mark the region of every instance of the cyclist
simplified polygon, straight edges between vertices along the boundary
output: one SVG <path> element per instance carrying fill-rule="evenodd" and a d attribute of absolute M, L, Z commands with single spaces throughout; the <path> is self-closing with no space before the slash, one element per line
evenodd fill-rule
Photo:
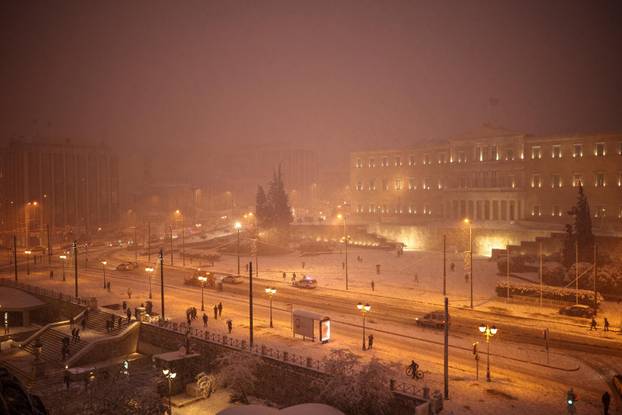
<path fill-rule="evenodd" d="M 417 371 L 419 367 L 419 365 L 413 360 L 411 360 L 411 364 L 409 366 L 412 370 L 412 378 L 415 379 L 417 375 Z"/>

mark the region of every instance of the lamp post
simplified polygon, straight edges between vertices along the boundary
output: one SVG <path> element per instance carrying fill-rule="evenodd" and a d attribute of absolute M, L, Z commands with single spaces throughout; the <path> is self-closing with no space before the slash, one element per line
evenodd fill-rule
<path fill-rule="evenodd" d="M 181 225 L 182 247 L 181 252 L 182 262 L 182 266 L 185 266 L 185 241 L 184 220 L 184 216 L 182 212 L 178 209 L 175 211 L 175 215 L 179 217 L 181 221 Z"/>
<path fill-rule="evenodd" d="M 32 253 L 32 251 L 30 250 L 25 250 L 24 253 L 26 257 L 26 271 L 27 275 L 30 275 L 29 258 Z"/>
<path fill-rule="evenodd" d="M 63 274 L 62 272 L 63 281 L 66 281 L 65 267 L 67 258 L 67 255 L 60 255 L 59 257 L 62 262 L 63 266 Z"/>
<path fill-rule="evenodd" d="M 366 317 L 367 313 L 371 311 L 371 306 L 368 304 L 363 305 L 362 303 L 358 303 L 357 305 L 357 309 L 361 312 L 363 320 L 362 350 L 364 351 L 367 349 L 366 346 L 366 340 L 365 329 Z"/>
<path fill-rule="evenodd" d="M 161 307 L 162 321 L 165 321 L 165 308 L 164 287 L 164 262 L 163 251 L 161 248 L 159 254 L 160 273 L 161 285 L 160 289 L 161 293 Z"/>
<path fill-rule="evenodd" d="M 205 282 L 207 281 L 207 277 L 205 276 L 198 276 L 197 278 L 201 283 L 201 311 L 204 311 L 204 290 Z"/>
<path fill-rule="evenodd" d="M 106 267 L 107 261 L 105 260 L 103 260 L 101 261 L 103 273 L 103 282 L 104 290 L 106 287 L 106 276 L 105 272 L 106 270 L 105 265 Z"/>
<path fill-rule="evenodd" d="M 168 369 L 163 369 L 162 372 L 167 379 L 168 380 L 169 410 L 169 414 L 172 414 L 171 396 L 172 392 L 172 380 L 176 378 L 176 373 L 171 371 Z"/>
<path fill-rule="evenodd" d="M 347 231 L 346 218 L 345 214 L 338 213 L 337 218 L 343 220 L 343 229 L 345 252 L 345 262 L 344 266 L 345 270 L 345 282 L 346 290 L 348 290 L 348 238 Z"/>
<path fill-rule="evenodd" d="M 276 288 L 268 287 L 269 288 L 265 288 L 265 292 L 268 294 L 270 302 L 269 312 L 270 320 L 270 328 L 273 328 L 273 311 L 272 313 L 273 308 L 272 307 L 273 295 L 276 294 L 277 290 Z"/>
<path fill-rule="evenodd" d="M 149 266 L 145 268 L 145 270 L 148 274 L 149 292 L 149 298 L 151 301 L 152 297 L 152 273 L 154 272 L 154 268 L 150 266 Z"/>
<path fill-rule="evenodd" d="M 467 218 L 463 220 L 469 226 L 469 263 L 470 285 L 470 308 L 473 309 L 473 256 L 472 233 L 472 225 L 470 220 Z"/>
<path fill-rule="evenodd" d="M 242 225 L 239 221 L 235 221 L 234 227 L 237 231 L 237 247 L 236 251 L 237 257 L 237 275 L 240 275 L 240 231 L 242 227 Z"/>
<path fill-rule="evenodd" d="M 487 349 L 487 365 L 486 378 L 487 382 L 491 382 L 490 369 L 490 339 L 497 333 L 498 329 L 494 326 L 489 326 L 482 323 L 479 327 L 479 331 L 486 337 Z"/>

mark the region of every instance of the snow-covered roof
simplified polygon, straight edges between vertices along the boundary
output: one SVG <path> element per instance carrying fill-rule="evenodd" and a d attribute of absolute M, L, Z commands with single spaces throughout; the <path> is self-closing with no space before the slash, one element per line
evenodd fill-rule
<path fill-rule="evenodd" d="M 293 313 L 294 316 L 297 316 L 309 318 L 315 320 L 321 320 L 325 317 L 317 313 L 305 310 L 294 310 Z"/>
<path fill-rule="evenodd" d="M 27 292 L 13 288 L 1 286 L 0 289 L 0 309 L 7 311 L 17 311 L 35 308 L 45 305 L 45 303 Z"/>
<path fill-rule="evenodd" d="M 231 407 L 217 413 L 217 415 L 344 415 L 344 413 L 331 406 L 314 403 L 310 403 L 306 404 L 296 405 L 280 410 L 259 405 L 251 405 Z"/>

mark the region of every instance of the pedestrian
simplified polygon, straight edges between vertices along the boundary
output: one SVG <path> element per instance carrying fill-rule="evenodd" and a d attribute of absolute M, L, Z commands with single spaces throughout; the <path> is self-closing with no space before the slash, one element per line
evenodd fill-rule
<path fill-rule="evenodd" d="M 76 342 L 78 342 L 79 344 L 80 340 L 80 329 L 78 328 L 76 332 Z"/>
<path fill-rule="evenodd" d="M 229 318 L 226 322 L 228 330 L 228 333 L 231 334 L 232 330 L 232 320 L 230 319 Z"/>
<path fill-rule="evenodd" d="M 370 334 L 368 337 L 368 349 L 372 349 L 373 345 L 374 338 L 373 334 Z"/>
<path fill-rule="evenodd" d="M 467 273 L 464 275 L 465 283 L 468 283 L 469 281 L 469 274 Z"/>
<path fill-rule="evenodd" d="M 609 409 L 611 398 L 611 396 L 608 391 L 604 391 L 606 392 L 602 395 L 601 401 L 602 400 L 604 415 L 608 415 L 609 413 Z"/>
<path fill-rule="evenodd" d="M 222 311 L 223 307 L 222 302 L 219 302 L 218 307 L 218 312 L 220 318 L 222 315 Z"/>
<path fill-rule="evenodd" d="M 126 312 L 127 320 L 128 325 L 129 325 L 131 321 L 131 317 L 132 313 L 131 314 L 131 309 L 132 308 L 128 307 Z"/>
<path fill-rule="evenodd" d="M 296 274 L 297 273 L 293 272 L 293 281 L 296 281 Z"/>
<path fill-rule="evenodd" d="M 213 309 L 214 313 L 214 319 L 216 320 L 218 317 L 218 309 L 217 305 L 214 305 Z"/>
<path fill-rule="evenodd" d="M 107 333 L 110 333 L 110 321 L 108 320 L 106 320 L 106 329 Z"/>
<path fill-rule="evenodd" d="M 455 264 L 453 262 L 451 263 L 450 264 L 450 271 L 453 272 L 454 272 L 455 268 Z"/>
<path fill-rule="evenodd" d="M 208 317 L 206 313 L 203 313 L 202 319 L 203 319 L 204 328 L 207 328 L 208 324 Z"/>
<path fill-rule="evenodd" d="M 131 288 L 128 288 L 127 290 L 128 298 L 131 299 L 132 292 Z"/>
<path fill-rule="evenodd" d="M 73 328 L 74 324 L 74 319 L 72 315 L 70 318 L 70 327 Z"/>
<path fill-rule="evenodd" d="M 371 282 L 371 289 L 373 293 L 375 290 L 375 283 L 373 279 Z"/>
<path fill-rule="evenodd" d="M 376 274 L 379 275 L 380 273 L 380 269 L 381 265 L 380 264 L 376 264 Z"/>
<path fill-rule="evenodd" d="M 594 317 L 593 316 L 591 322 L 590 327 L 590 331 L 593 330 L 597 330 L 597 323 Z"/>
<path fill-rule="evenodd" d="M 70 374 L 68 370 L 65 370 L 63 380 L 65 384 L 67 391 L 70 387 Z"/>
<path fill-rule="evenodd" d="M 283 272 L 282 275 L 283 281 L 287 280 L 286 279 L 286 272 Z"/>
<path fill-rule="evenodd" d="M 191 318 L 189 313 L 186 314 L 187 319 L 187 323 L 189 327 L 191 324 Z"/>
<path fill-rule="evenodd" d="M 54 273 L 53 270 L 50 270 L 49 277 L 51 281 L 53 278 Z"/>
<path fill-rule="evenodd" d="M 609 323 L 607 318 L 605 316 L 604 321 L 604 331 L 608 332 L 609 330 Z"/>
<path fill-rule="evenodd" d="M 85 330 L 86 329 L 87 321 L 86 317 L 83 317 L 81 321 L 81 325 L 83 330 Z"/>
<path fill-rule="evenodd" d="M 107 288 L 108 292 L 111 292 L 111 282 L 109 282 L 111 281 L 107 282 Z"/>
<path fill-rule="evenodd" d="M 302 261 L 302 268 L 304 269 L 306 264 L 305 261 Z"/>
<path fill-rule="evenodd" d="M 76 334 L 75 336 L 76 327 L 75 329 L 74 327 L 71 331 L 72 336 L 71 339 L 72 342 L 75 341 Z"/>

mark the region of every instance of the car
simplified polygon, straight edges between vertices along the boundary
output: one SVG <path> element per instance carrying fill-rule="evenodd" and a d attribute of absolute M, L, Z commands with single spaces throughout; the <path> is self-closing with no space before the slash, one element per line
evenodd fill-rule
<path fill-rule="evenodd" d="M 116 270 L 121 271 L 131 271 L 137 268 L 138 264 L 134 262 L 123 262 L 116 267 Z"/>
<path fill-rule="evenodd" d="M 217 278 L 217 281 L 228 284 L 241 284 L 243 281 L 241 277 L 240 276 L 230 275 L 222 275 Z"/>
<path fill-rule="evenodd" d="M 441 310 L 437 311 L 431 312 L 415 319 L 416 324 L 417 326 L 426 327 L 438 328 L 439 329 L 445 327 L 445 312 Z"/>
<path fill-rule="evenodd" d="M 205 271 L 197 270 L 191 275 L 184 277 L 184 284 L 188 285 L 199 286 L 199 287 L 205 284 L 205 288 L 214 288 L 215 282 L 215 277 L 213 273 Z M 204 282 L 200 281 L 198 277 L 205 277 L 206 281 Z"/>
<path fill-rule="evenodd" d="M 297 280 L 292 282 L 293 287 L 302 288 L 312 289 L 317 287 L 317 280 L 313 277 L 309 275 L 305 275 L 301 280 Z"/>
<path fill-rule="evenodd" d="M 577 317 L 591 318 L 594 316 L 594 312 L 592 308 L 586 305 L 578 304 L 574 304 L 576 305 L 571 305 L 563 307 L 559 310 L 559 314 Z"/>
<path fill-rule="evenodd" d="M 621 397 L 622 397 L 622 375 L 618 374 L 613 376 L 612 383 L 614 387 L 614 388 Z"/>

